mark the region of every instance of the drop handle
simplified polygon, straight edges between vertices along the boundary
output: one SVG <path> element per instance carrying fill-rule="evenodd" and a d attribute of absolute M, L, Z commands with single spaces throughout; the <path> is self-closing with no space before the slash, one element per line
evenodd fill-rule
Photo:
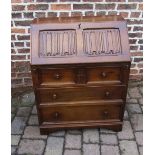
<path fill-rule="evenodd" d="M 54 119 L 58 119 L 60 115 L 59 112 L 54 112 L 53 115 Z"/>
<path fill-rule="evenodd" d="M 54 74 L 54 76 L 55 79 L 60 79 L 61 77 L 62 76 L 58 73 Z"/>
<path fill-rule="evenodd" d="M 110 115 L 109 114 L 108 111 L 104 111 L 103 113 L 103 117 L 106 118 Z"/>
<path fill-rule="evenodd" d="M 108 75 L 104 72 L 101 73 L 101 74 L 103 78 L 106 78 L 107 76 Z"/>
<path fill-rule="evenodd" d="M 52 98 L 55 99 L 57 99 L 57 94 L 53 93 L 55 94 L 52 94 Z"/>
<path fill-rule="evenodd" d="M 110 96 L 110 92 L 108 91 L 106 91 L 105 94 L 106 97 L 109 97 Z"/>

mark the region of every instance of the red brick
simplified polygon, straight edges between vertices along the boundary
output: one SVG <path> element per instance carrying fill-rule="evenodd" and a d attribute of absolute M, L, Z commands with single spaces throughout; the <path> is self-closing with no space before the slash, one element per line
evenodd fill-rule
<path fill-rule="evenodd" d="M 139 39 L 138 44 L 143 44 L 143 39 Z"/>
<path fill-rule="evenodd" d="M 96 13 L 98 14 L 96 15 L 105 15 L 106 13 L 106 11 L 101 11 Z"/>
<path fill-rule="evenodd" d="M 18 26 L 31 26 L 29 25 L 33 22 L 30 20 L 26 20 L 22 21 L 15 21 L 15 25 Z"/>
<path fill-rule="evenodd" d="M 82 12 L 71 12 L 71 16 L 82 16 Z"/>
<path fill-rule="evenodd" d="M 132 38 L 136 38 L 134 37 L 141 38 L 142 37 L 142 33 L 129 33 L 129 37 Z"/>
<path fill-rule="evenodd" d="M 120 14 L 123 18 L 127 18 L 129 13 L 127 12 L 120 12 Z"/>
<path fill-rule="evenodd" d="M 68 17 L 69 15 L 69 13 L 67 12 L 60 12 L 60 17 Z"/>
<path fill-rule="evenodd" d="M 141 45 L 140 48 L 140 50 L 143 50 L 143 45 Z"/>
<path fill-rule="evenodd" d="M 143 0 L 127 0 L 130 2 L 143 2 Z"/>
<path fill-rule="evenodd" d="M 31 77 L 31 73 L 17 73 L 17 76 L 18 78 L 23 77 Z"/>
<path fill-rule="evenodd" d="M 11 43 L 11 47 L 14 47 L 14 45 L 12 41 Z"/>
<path fill-rule="evenodd" d="M 85 14 L 85 16 L 93 16 L 94 14 L 94 12 L 92 11 L 86 11 Z"/>
<path fill-rule="evenodd" d="M 137 63 L 138 68 L 143 68 L 143 63 L 139 63 L 138 65 Z"/>
<path fill-rule="evenodd" d="M 141 52 L 131 52 L 131 56 L 143 56 L 143 53 Z"/>
<path fill-rule="evenodd" d="M 114 3 L 112 4 L 96 4 L 95 9 L 100 10 L 113 10 L 115 8 L 115 4 Z"/>
<path fill-rule="evenodd" d="M 34 0 L 24 0 L 24 3 L 34 2 Z"/>
<path fill-rule="evenodd" d="M 57 0 L 35 0 L 38 2 L 57 2 Z"/>
<path fill-rule="evenodd" d="M 14 78 L 16 77 L 16 73 L 11 73 L 11 77 Z"/>
<path fill-rule="evenodd" d="M 17 36 L 18 40 L 30 40 L 30 35 L 19 35 Z"/>
<path fill-rule="evenodd" d="M 22 11 L 26 8 L 25 7 L 24 5 L 12 5 L 12 11 Z"/>
<path fill-rule="evenodd" d="M 60 2 L 80 2 L 80 0 L 60 0 Z"/>
<path fill-rule="evenodd" d="M 48 15 L 46 16 L 51 17 L 57 17 L 57 13 L 55 12 L 48 12 Z"/>
<path fill-rule="evenodd" d="M 11 54 L 16 54 L 16 53 L 15 49 L 11 49 Z"/>
<path fill-rule="evenodd" d="M 28 48 L 24 48 L 22 49 L 18 49 L 18 53 L 30 53 L 30 49 Z"/>
<path fill-rule="evenodd" d="M 26 55 L 12 55 L 11 58 L 13 60 L 25 60 L 26 59 Z"/>
<path fill-rule="evenodd" d="M 136 64 L 131 64 L 131 67 L 129 68 L 135 68 Z"/>
<path fill-rule="evenodd" d="M 139 62 L 143 61 L 143 58 L 134 58 L 134 62 Z"/>
<path fill-rule="evenodd" d="M 143 73 L 143 69 L 140 69 L 139 72 L 140 74 Z"/>
<path fill-rule="evenodd" d="M 12 13 L 12 18 L 21 18 L 22 16 L 22 14 L 20 13 Z"/>
<path fill-rule="evenodd" d="M 129 43 L 132 44 L 136 44 L 137 40 L 138 39 L 129 39 Z"/>
<path fill-rule="evenodd" d="M 12 62 L 11 60 L 11 68 L 14 68 L 15 66 L 15 62 Z"/>
<path fill-rule="evenodd" d="M 27 85 L 32 85 L 32 79 L 30 78 L 24 78 L 24 84 Z"/>
<path fill-rule="evenodd" d="M 34 18 L 33 13 L 34 12 L 28 12 L 24 13 L 24 18 Z"/>
<path fill-rule="evenodd" d="M 30 72 L 30 62 L 28 61 L 19 61 L 21 62 L 16 62 L 16 66 L 17 72 L 21 72 L 25 73 Z"/>
<path fill-rule="evenodd" d="M 131 19 L 127 19 L 127 24 L 130 25 L 139 24 L 143 24 L 143 20 L 141 20 L 133 19 L 135 20 Z"/>
<path fill-rule="evenodd" d="M 130 26 L 126 27 L 128 28 L 128 32 L 130 32 L 132 27 L 128 27 Z"/>
<path fill-rule="evenodd" d="M 30 47 L 30 42 L 26 42 L 26 46 L 29 47 Z"/>
<path fill-rule="evenodd" d="M 15 79 L 11 79 L 11 85 L 23 84 L 22 83 L 22 78 L 18 79 L 17 78 Z"/>
<path fill-rule="evenodd" d="M 102 0 L 83 0 L 83 2 L 102 2 Z"/>
<path fill-rule="evenodd" d="M 11 0 L 11 3 L 21 3 L 21 0 Z"/>
<path fill-rule="evenodd" d="M 137 74 L 138 72 L 138 70 L 136 69 L 130 69 L 130 74 Z"/>
<path fill-rule="evenodd" d="M 16 42 L 14 43 L 16 47 L 24 47 L 24 42 Z"/>
<path fill-rule="evenodd" d="M 130 18 L 131 17 L 132 18 L 136 18 L 140 17 L 141 12 L 131 12 Z"/>
<path fill-rule="evenodd" d="M 69 4 L 51 4 L 51 9 L 54 10 L 71 10 L 71 5 Z"/>
<path fill-rule="evenodd" d="M 36 18 L 41 18 L 46 16 L 45 13 L 46 12 L 36 12 L 35 15 Z"/>
<path fill-rule="evenodd" d="M 93 9 L 93 5 L 91 4 L 73 4 L 73 9 L 76 10 L 88 10 Z"/>
<path fill-rule="evenodd" d="M 130 50 L 138 50 L 138 46 L 130 46 Z"/>
<path fill-rule="evenodd" d="M 11 72 L 15 72 L 13 73 L 18 72 L 18 69 L 15 67 L 11 67 Z"/>
<path fill-rule="evenodd" d="M 141 10 L 143 10 L 143 4 L 139 4 L 139 5 L 138 9 Z"/>
<path fill-rule="evenodd" d="M 136 6 L 138 5 L 134 4 L 118 4 L 118 5 L 117 9 L 120 10 L 127 10 L 136 9 Z"/>
<path fill-rule="evenodd" d="M 25 29 L 19 28 L 11 28 L 11 33 L 25 33 Z"/>
<path fill-rule="evenodd" d="M 107 2 L 125 2 L 125 0 L 104 0 Z"/>
<path fill-rule="evenodd" d="M 27 6 L 28 10 L 47 10 L 48 8 L 48 4 L 31 4 Z"/>
<path fill-rule="evenodd" d="M 117 11 L 110 11 L 109 10 L 108 15 L 117 15 Z"/>
<path fill-rule="evenodd" d="M 15 35 L 12 34 L 11 36 L 11 40 L 16 40 Z"/>
<path fill-rule="evenodd" d="M 130 75 L 129 78 L 131 80 L 142 80 L 143 78 L 143 76 L 141 75 Z"/>
<path fill-rule="evenodd" d="M 138 26 L 134 26 L 133 32 L 134 31 L 143 31 L 143 27 Z"/>

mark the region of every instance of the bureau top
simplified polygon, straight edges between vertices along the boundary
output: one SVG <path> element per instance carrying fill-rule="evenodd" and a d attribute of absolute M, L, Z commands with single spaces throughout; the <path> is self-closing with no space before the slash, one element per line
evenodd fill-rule
<path fill-rule="evenodd" d="M 104 15 L 100 16 L 83 16 L 67 17 L 55 17 L 41 18 L 37 18 L 33 20 L 32 24 L 40 24 L 55 23 L 67 23 L 82 22 L 96 22 L 111 21 L 123 21 L 125 20 L 121 17 L 123 16 L 117 15 L 111 15 L 105 16 L 107 15 Z"/>
<path fill-rule="evenodd" d="M 42 18 L 34 19 L 31 25 L 31 64 L 39 65 L 40 64 L 57 64 L 80 63 L 88 63 L 109 62 L 126 61 L 130 61 L 130 57 L 128 35 L 128 31 L 127 27 L 126 22 L 121 16 L 94 16 L 88 17 L 82 16 L 84 17 L 62 17 Z"/>

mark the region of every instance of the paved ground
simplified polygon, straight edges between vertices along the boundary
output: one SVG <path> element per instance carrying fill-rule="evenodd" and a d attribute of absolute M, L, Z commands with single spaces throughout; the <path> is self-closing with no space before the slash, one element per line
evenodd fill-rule
<path fill-rule="evenodd" d="M 34 104 L 34 95 L 32 91 L 21 93 L 15 93 L 12 99 L 12 120 L 11 139 L 12 137 L 11 146 L 11 153 L 17 155 L 21 154 L 30 155 L 142 155 L 143 145 L 143 102 L 142 95 L 143 97 L 142 86 L 142 82 L 130 82 L 129 87 L 127 98 L 127 102 L 126 109 L 124 117 L 124 124 L 122 132 L 114 132 L 107 130 L 99 128 L 94 129 L 74 130 L 69 130 L 57 132 L 51 134 L 47 136 L 43 136 L 39 134 L 38 122 L 36 108 Z"/>

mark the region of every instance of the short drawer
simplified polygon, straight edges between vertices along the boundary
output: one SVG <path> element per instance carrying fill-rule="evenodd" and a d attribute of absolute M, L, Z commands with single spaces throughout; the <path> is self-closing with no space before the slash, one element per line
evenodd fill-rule
<path fill-rule="evenodd" d="M 120 104 L 110 105 L 104 105 L 104 106 L 101 104 L 98 105 L 92 104 L 88 105 L 81 105 L 83 106 L 76 105 L 72 106 L 68 105 L 62 106 L 53 106 L 43 107 L 39 108 L 39 112 L 41 117 L 41 122 L 63 122 L 68 121 L 66 122 L 75 121 L 91 121 L 110 120 L 116 120 L 116 121 L 120 120 L 122 107 Z"/>
<path fill-rule="evenodd" d="M 46 89 L 41 89 L 37 90 L 37 96 L 39 100 L 39 102 L 43 104 L 43 103 L 50 102 L 70 102 L 79 101 L 96 100 L 113 99 L 121 99 L 125 97 L 125 87 L 123 86 L 110 86 L 102 87 L 96 86 L 92 86 L 90 87 L 82 87 L 64 88 Z"/>
<path fill-rule="evenodd" d="M 43 68 L 44 69 L 39 69 L 38 75 L 39 77 L 39 81 L 40 85 L 46 85 L 44 86 L 53 85 L 68 84 L 74 84 L 75 82 L 74 83 L 75 79 L 75 75 L 73 69 L 69 68 Z"/>
<path fill-rule="evenodd" d="M 87 68 L 87 81 L 88 85 L 90 83 L 110 83 L 108 82 L 113 83 L 121 83 L 123 76 L 122 72 L 121 71 L 121 67 L 119 66 L 110 67 L 106 66 L 99 66 L 97 67 Z"/>

